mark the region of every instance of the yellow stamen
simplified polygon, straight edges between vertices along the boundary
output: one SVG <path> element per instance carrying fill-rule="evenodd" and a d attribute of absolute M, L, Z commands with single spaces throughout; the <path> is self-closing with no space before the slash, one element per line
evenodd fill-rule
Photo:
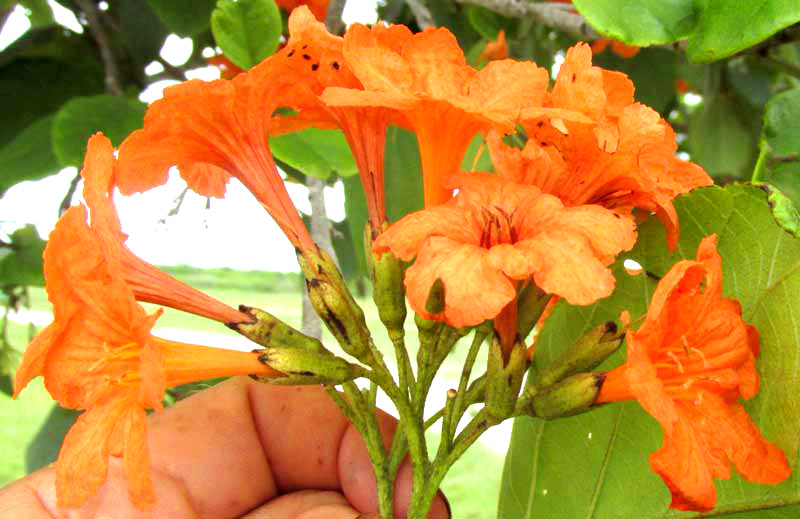
<path fill-rule="evenodd" d="M 685 373 L 685 371 L 680 361 L 676 355 L 672 352 L 667 352 L 667 354 L 676 364 L 678 368 L 678 369 L 681 373 Z"/>

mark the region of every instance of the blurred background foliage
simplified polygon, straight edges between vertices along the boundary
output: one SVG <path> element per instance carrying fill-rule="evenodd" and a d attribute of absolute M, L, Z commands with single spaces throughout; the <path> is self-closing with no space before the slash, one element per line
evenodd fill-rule
<path fill-rule="evenodd" d="M 720 185 L 749 180 L 770 184 L 770 202 L 784 227 L 796 226 L 791 205 L 800 203 L 800 6 L 795 0 L 764 0 L 756 2 L 689 0 L 577 0 L 570 2 L 535 2 L 499 0 L 388 0 L 377 3 L 379 19 L 420 30 L 431 25 L 447 27 L 455 34 L 472 66 L 484 66 L 483 52 L 502 35 L 507 41 L 509 58 L 534 61 L 548 70 L 556 70 L 567 48 L 582 39 L 594 42 L 595 64 L 627 73 L 636 84 L 636 99 L 658 110 L 677 132 L 680 156 L 701 164 Z M 211 62 L 220 63 L 223 75 L 247 68 L 274 52 L 285 38 L 287 13 L 271 0 L 64 0 L 0 0 L 0 27 L 15 13 L 23 12 L 31 26 L 0 53 L 0 194 L 21 182 L 41 179 L 71 166 L 80 167 L 88 135 L 101 130 L 117 145 L 132 131 L 142 126 L 146 105 L 139 97 L 147 88 L 167 80 L 182 81 Z M 314 178 L 327 184 L 344 183 L 346 220 L 334 226 L 333 240 L 343 271 L 361 293 L 365 292 L 362 230 L 367 216 L 354 162 L 343 137 L 336 132 L 312 130 L 272 139 L 272 150 L 288 181 L 303 184 Z M 7 312 L 31 304 L 30 287 L 43 287 L 41 254 L 45 243 L 33 226 L 19 226 L 0 236 L 0 284 L 5 311 L 0 334 L 0 390 L 9 394 L 11 377 L 22 350 L 35 329 L 9 326 Z M 389 132 L 386 155 L 388 213 L 392 222 L 423 205 L 416 137 L 394 127 Z M 300 290 L 299 275 L 171 267 L 170 273 L 200 288 L 291 292 Z M 53 407 L 29 448 L 27 471 L 52 461 L 62 436 L 76 413 Z M 191 52 L 181 65 L 165 60 L 163 50 L 170 35 L 191 39 Z M 492 168 L 478 138 L 463 161 L 465 170 Z M 71 12 L 82 32 L 56 22 L 54 7 Z M 60 208 L 68 208 L 79 181 L 77 172 Z M 35 291 L 40 308 L 47 309 L 41 289 Z M 196 388 L 171 394 L 175 400 Z M 334 10 L 344 3 L 332 1 Z"/>

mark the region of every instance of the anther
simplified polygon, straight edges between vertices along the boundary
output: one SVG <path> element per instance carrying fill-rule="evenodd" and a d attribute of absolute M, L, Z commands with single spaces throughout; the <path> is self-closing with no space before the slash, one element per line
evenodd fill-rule
<path fill-rule="evenodd" d="M 676 355 L 672 352 L 667 352 L 667 354 L 676 364 L 678 368 L 678 369 L 681 373 L 685 373 L 685 371 L 680 361 Z"/>

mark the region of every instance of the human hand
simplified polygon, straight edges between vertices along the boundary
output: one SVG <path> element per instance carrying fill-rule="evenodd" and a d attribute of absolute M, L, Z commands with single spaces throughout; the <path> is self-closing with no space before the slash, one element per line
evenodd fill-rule
<path fill-rule="evenodd" d="M 374 474 L 364 443 L 357 431 L 320 387 L 285 387 L 262 384 L 239 376 L 179 402 L 162 413 L 151 415 L 148 430 L 156 503 L 146 512 L 139 511 L 129 501 L 122 463 L 117 457 L 110 460 L 108 478 L 98 494 L 79 510 L 59 511 L 56 506 L 54 467 L 45 468 L 0 490 L 0 516 L 22 519 L 82 518 L 137 519 L 145 518 L 172 519 L 353 519 L 362 514 L 376 513 L 378 509 Z M 406 459 L 395 484 L 395 510 L 398 518 L 405 518 L 410 496 L 411 465 Z M 388 446 L 397 426 L 394 418 L 379 410 L 378 419 Z M 445 519 L 449 517 L 448 506 L 441 494 L 434 500 L 430 518 Z"/>

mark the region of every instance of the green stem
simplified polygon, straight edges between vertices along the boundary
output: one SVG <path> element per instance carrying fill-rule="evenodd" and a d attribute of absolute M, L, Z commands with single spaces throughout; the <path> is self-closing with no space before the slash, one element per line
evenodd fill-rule
<path fill-rule="evenodd" d="M 765 138 L 762 138 L 760 142 L 760 149 L 757 161 L 754 168 L 753 174 L 751 178 L 751 182 L 758 182 L 763 181 L 764 173 L 766 169 L 766 161 L 769 150 L 769 146 Z"/>
<path fill-rule="evenodd" d="M 455 440 L 449 453 L 445 458 L 436 462 L 433 466 L 421 495 L 414 495 L 408 511 L 408 517 L 427 517 L 429 511 L 433 501 L 444 478 L 449 469 L 480 436 L 486 430 L 497 423 L 483 408 L 470 422 Z"/>
<path fill-rule="evenodd" d="M 354 423 L 365 442 L 374 469 L 377 486 L 379 509 L 382 519 L 393 519 L 394 515 L 393 504 L 393 484 L 394 478 L 389 477 L 387 453 L 374 409 L 368 401 L 372 392 L 365 396 L 353 381 L 343 384 L 342 386 L 355 414 L 359 415 L 360 421 Z M 373 382 L 371 387 L 377 387 Z"/>
<path fill-rule="evenodd" d="M 390 338 L 394 347 L 397 361 L 399 378 L 399 388 L 406 394 L 413 394 L 415 383 L 411 363 L 405 343 L 403 329 L 395 332 L 389 331 Z"/>
<path fill-rule="evenodd" d="M 456 397 L 452 410 L 456 420 L 460 420 L 464 410 L 464 402 L 467 386 L 469 382 L 474 364 L 482 344 L 489 332 L 477 329 L 472 342 L 463 366 Z"/>

